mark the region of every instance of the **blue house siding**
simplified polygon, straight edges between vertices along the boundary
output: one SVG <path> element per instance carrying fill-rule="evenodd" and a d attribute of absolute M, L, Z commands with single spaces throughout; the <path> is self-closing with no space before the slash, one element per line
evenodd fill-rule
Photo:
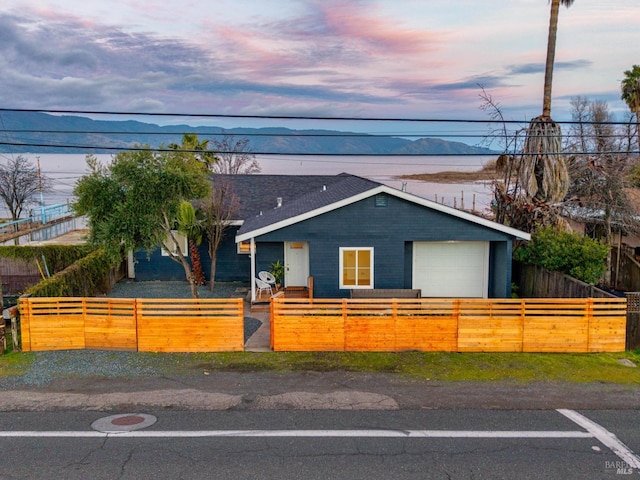
<path fill-rule="evenodd" d="M 496 242 L 491 250 L 491 264 L 490 293 L 494 296 L 506 296 L 510 278 L 510 257 L 506 257 L 510 249 L 511 238 L 507 234 L 389 195 L 386 207 L 376 207 L 375 197 L 371 197 L 263 235 L 256 239 L 259 251 L 261 242 L 308 241 L 309 247 L 310 275 L 314 277 L 314 295 L 318 297 L 344 297 L 349 295 L 349 290 L 339 290 L 339 247 L 374 247 L 374 279 L 376 288 L 405 288 L 411 285 L 411 241 L 481 241 Z"/>
<path fill-rule="evenodd" d="M 256 272 L 265 271 L 269 271 L 271 263 L 279 260 L 284 263 L 284 244 L 281 242 L 261 242 L 257 248 L 256 259 Z"/>
<path fill-rule="evenodd" d="M 237 255 L 237 246 L 234 239 L 238 229 L 236 226 L 228 228 L 218 249 L 216 271 L 216 281 L 237 281 L 248 282 L 250 274 L 250 259 L 248 254 Z M 149 257 L 145 251 L 139 251 L 135 253 L 135 279 L 141 281 L 164 280 L 168 281 L 179 280 L 186 280 L 182 265 L 161 254 L 161 248 L 156 248 Z M 208 253 L 208 242 L 204 241 L 198 247 L 205 277 L 208 281 L 210 277 L 210 257 Z"/>
<path fill-rule="evenodd" d="M 162 280 L 167 281 L 186 280 L 185 272 L 181 264 L 173 260 L 167 256 L 162 256 L 161 252 L 161 248 L 156 248 L 149 256 L 145 250 L 136 251 L 134 255 L 135 269 L 135 279 L 139 281 L 155 281 Z M 208 276 L 209 257 L 206 246 L 203 242 L 198 248 L 203 266 L 204 273 Z"/>
<path fill-rule="evenodd" d="M 227 229 L 221 243 L 218 248 L 217 255 L 215 279 L 222 282 L 237 281 L 248 282 L 250 278 L 250 254 L 237 254 L 237 245 L 235 242 L 235 237 L 239 227 L 234 226 Z M 210 274 L 208 266 L 205 271 L 208 280 Z"/>
<path fill-rule="evenodd" d="M 503 241 L 505 242 L 492 242 L 490 245 L 490 262 L 489 267 L 490 271 L 489 278 L 489 298 L 508 298 L 511 294 L 511 268 L 512 246 L 511 242 Z"/>

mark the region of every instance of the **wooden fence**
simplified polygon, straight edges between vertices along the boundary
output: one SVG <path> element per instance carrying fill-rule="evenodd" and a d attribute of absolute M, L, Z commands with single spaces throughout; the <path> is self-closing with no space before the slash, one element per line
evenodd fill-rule
<path fill-rule="evenodd" d="M 520 297 L 537 298 L 543 297 L 548 298 L 615 298 L 615 295 L 598 288 L 593 285 L 583 282 L 563 273 L 551 271 L 539 266 L 526 264 L 519 262 L 513 262 L 513 282 L 517 284 L 520 289 L 516 292 Z"/>
<path fill-rule="evenodd" d="M 274 351 L 406 351 L 511 352 L 618 352 L 625 350 L 626 299 L 425 299 L 312 299 L 290 299 L 279 297 L 271 301 L 271 345 Z"/>
<path fill-rule="evenodd" d="M 242 299 L 115 299 L 84 297 L 71 298 L 20 298 L 22 346 L 23 351 L 76 349 L 107 349 L 164 352 L 243 351 L 244 345 L 244 311 Z"/>

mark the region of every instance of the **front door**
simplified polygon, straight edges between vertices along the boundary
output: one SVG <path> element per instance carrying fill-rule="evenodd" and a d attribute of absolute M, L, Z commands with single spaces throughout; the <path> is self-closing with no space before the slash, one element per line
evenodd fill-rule
<path fill-rule="evenodd" d="M 309 275 L 309 248 L 307 242 L 285 242 L 285 252 L 284 259 L 285 263 L 284 286 L 289 287 L 306 287 Z"/>

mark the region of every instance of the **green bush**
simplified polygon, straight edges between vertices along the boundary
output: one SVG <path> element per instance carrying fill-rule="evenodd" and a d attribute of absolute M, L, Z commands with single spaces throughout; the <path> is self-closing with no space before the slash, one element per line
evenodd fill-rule
<path fill-rule="evenodd" d="M 514 258 L 519 261 L 540 266 L 550 270 L 564 273 L 590 284 L 597 284 L 606 271 L 607 265 L 606 261 L 610 246 L 590 238 L 548 227 L 537 230 L 532 236 L 532 240 L 514 253 Z"/>
<path fill-rule="evenodd" d="M 42 263 L 43 256 L 46 261 L 47 268 L 52 275 L 64 269 L 80 259 L 85 257 L 96 248 L 89 245 L 44 245 L 42 246 L 0 246 L 0 257 L 21 260 L 28 262 L 35 261 Z"/>
<path fill-rule="evenodd" d="M 94 296 L 101 293 L 107 293 L 110 288 L 110 273 L 119 263 L 120 259 L 114 257 L 101 249 L 93 252 L 74 263 L 67 268 L 53 276 L 42 281 L 26 290 L 26 294 L 36 297 Z"/>

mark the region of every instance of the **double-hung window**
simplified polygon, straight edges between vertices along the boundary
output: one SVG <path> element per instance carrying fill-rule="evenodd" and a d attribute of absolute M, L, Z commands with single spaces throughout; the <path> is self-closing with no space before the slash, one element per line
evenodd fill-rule
<path fill-rule="evenodd" d="M 374 273 L 373 268 L 374 264 L 373 257 L 374 252 L 372 247 L 359 247 L 355 248 L 347 247 L 340 247 L 340 288 L 346 289 L 365 288 L 373 288 L 374 284 Z"/>

